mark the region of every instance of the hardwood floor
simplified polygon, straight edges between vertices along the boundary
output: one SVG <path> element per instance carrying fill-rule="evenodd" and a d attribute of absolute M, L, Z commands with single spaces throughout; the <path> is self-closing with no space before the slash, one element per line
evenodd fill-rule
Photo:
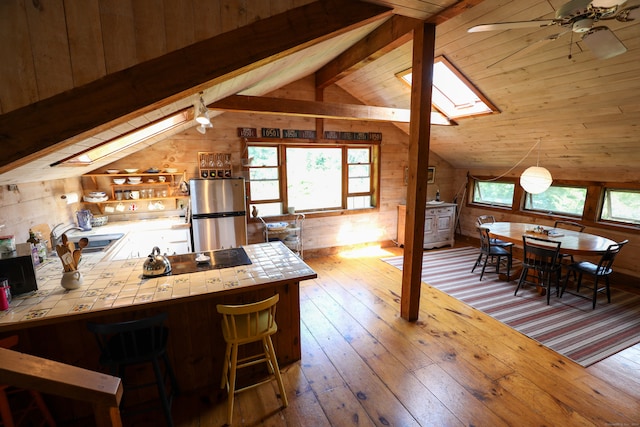
<path fill-rule="evenodd" d="M 420 321 L 410 324 L 399 317 L 400 272 L 378 258 L 402 254 L 402 248 L 387 248 L 356 254 L 345 254 L 305 260 L 318 274 L 318 278 L 301 284 L 302 360 L 283 369 L 290 407 L 280 410 L 275 382 L 237 395 L 234 411 L 234 425 L 257 426 L 374 426 L 543 426 L 640 426 L 640 344 L 585 369 L 512 329 L 436 290 L 422 286 Z M 216 389 L 180 397 L 174 403 L 174 422 L 178 427 L 219 426 L 225 423 L 226 396 Z M 163 425 L 162 418 L 125 420 L 125 425 Z"/>

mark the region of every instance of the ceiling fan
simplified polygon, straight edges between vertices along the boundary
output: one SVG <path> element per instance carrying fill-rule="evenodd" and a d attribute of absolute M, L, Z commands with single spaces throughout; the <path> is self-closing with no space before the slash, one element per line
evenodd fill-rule
<path fill-rule="evenodd" d="M 526 28 L 542 28 L 557 25 L 565 29 L 565 31 L 551 35 L 506 57 L 520 56 L 546 43 L 557 39 L 564 34 L 571 32 L 582 35 L 582 41 L 598 59 L 607 59 L 624 53 L 627 49 L 609 28 L 605 26 L 594 26 L 598 21 L 611 19 L 615 19 L 620 22 L 628 22 L 640 17 L 640 5 L 622 7 L 627 0 L 571 0 L 557 10 L 554 19 L 495 23 L 478 25 L 470 28 L 468 32 L 479 32 Z"/>

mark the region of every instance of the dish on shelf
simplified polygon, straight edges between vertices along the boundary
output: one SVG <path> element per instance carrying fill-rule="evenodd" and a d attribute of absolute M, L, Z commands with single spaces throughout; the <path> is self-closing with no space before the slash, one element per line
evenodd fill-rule
<path fill-rule="evenodd" d="M 89 192 L 89 197 L 96 198 L 101 198 L 107 195 L 105 194 L 107 193 L 100 191 Z"/>
<path fill-rule="evenodd" d="M 126 180 L 125 178 L 115 178 L 117 179 L 113 179 L 114 184 L 119 185 L 125 184 Z"/>
<path fill-rule="evenodd" d="M 129 177 L 128 180 L 129 183 L 132 184 L 138 184 L 140 183 L 142 178 L 140 177 Z"/>
<path fill-rule="evenodd" d="M 288 228 L 289 224 L 285 222 L 279 222 L 275 223 L 267 223 L 266 226 L 268 230 L 268 231 L 272 232 L 283 231 Z"/>
<path fill-rule="evenodd" d="M 195 259 L 196 262 L 199 263 L 207 263 L 210 261 L 210 257 L 206 255 L 202 254 L 199 254 Z"/>
<path fill-rule="evenodd" d="M 116 169 L 108 169 L 107 168 L 106 173 L 111 174 L 116 174 L 120 172 L 120 170 Z"/>
<path fill-rule="evenodd" d="M 175 173 L 177 172 L 177 168 L 165 168 L 165 172 L 170 173 Z"/>
<path fill-rule="evenodd" d="M 158 173 L 160 172 L 159 169 L 155 168 L 149 168 L 149 169 L 144 172 L 147 173 Z"/>
<path fill-rule="evenodd" d="M 124 169 L 126 173 L 131 174 L 135 173 L 140 169 Z"/>
<path fill-rule="evenodd" d="M 101 197 L 95 197 L 87 196 L 83 196 L 83 200 L 86 202 L 95 203 L 104 202 L 108 200 L 108 198 L 107 196 Z"/>

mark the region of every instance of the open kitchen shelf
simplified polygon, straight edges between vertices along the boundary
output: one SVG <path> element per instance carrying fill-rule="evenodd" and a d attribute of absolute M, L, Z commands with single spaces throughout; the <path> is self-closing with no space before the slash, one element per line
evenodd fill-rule
<path fill-rule="evenodd" d="M 179 182 L 184 173 L 169 173 L 165 172 L 151 173 L 124 173 L 110 174 L 106 173 L 88 174 L 82 176 L 88 180 L 82 180 L 85 194 L 94 191 L 103 191 L 109 196 L 108 200 L 95 202 L 82 200 L 80 201 L 85 204 L 96 206 L 101 213 L 121 213 L 124 212 L 113 207 L 119 204 L 127 204 L 134 203 L 143 208 L 147 206 L 154 206 L 151 210 L 157 209 L 162 210 L 174 210 L 178 201 L 189 198 L 188 194 L 181 193 L 179 189 Z M 154 197 L 145 197 L 141 194 L 139 199 L 125 199 L 124 191 L 138 191 L 146 193 L 153 189 Z M 130 177 L 140 177 L 142 182 L 135 184 L 130 183 L 118 184 L 113 183 L 113 179 L 118 178 L 126 179 Z M 120 190 L 123 192 L 122 200 L 118 200 L 115 193 Z M 166 178 L 165 182 L 158 182 L 160 175 Z M 169 206 L 164 206 L 163 201 L 170 201 Z M 154 182 L 147 182 L 150 178 Z"/>
<path fill-rule="evenodd" d="M 278 220 L 260 217 L 259 218 L 263 225 L 263 231 L 265 242 L 280 240 L 295 254 L 303 260 L 303 227 L 305 215 L 300 213 L 296 214 L 289 215 L 282 217 L 277 217 Z"/>

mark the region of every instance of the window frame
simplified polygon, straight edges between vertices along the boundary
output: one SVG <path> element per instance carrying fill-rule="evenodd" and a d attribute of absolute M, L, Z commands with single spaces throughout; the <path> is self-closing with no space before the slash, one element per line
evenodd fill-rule
<path fill-rule="evenodd" d="M 552 221 L 564 219 L 578 221 L 584 225 L 598 228 L 629 232 L 633 234 L 640 234 L 640 224 L 624 223 L 601 219 L 601 213 L 603 206 L 605 189 L 640 191 L 640 184 L 630 183 L 607 183 L 600 181 L 568 180 L 554 179 L 553 186 L 587 187 L 587 193 L 583 213 L 581 217 L 570 216 L 565 214 L 550 214 L 546 212 L 524 210 L 524 200 L 527 194 L 519 184 L 519 177 L 501 177 L 498 182 L 511 182 L 515 183 L 514 199 L 512 208 L 473 202 L 473 193 L 476 179 L 488 181 L 494 178 L 484 176 L 468 177 L 466 188 L 466 194 L 463 202 L 466 207 L 473 209 L 481 209 L 485 211 L 522 217 L 537 218 Z"/>
<path fill-rule="evenodd" d="M 342 206 L 338 208 L 333 208 L 295 211 L 303 213 L 308 217 L 327 216 L 370 212 L 379 210 L 380 190 L 380 169 L 381 165 L 380 156 L 381 151 L 380 142 L 372 141 L 350 141 L 312 142 L 277 140 L 266 140 L 259 138 L 254 139 L 245 139 L 245 148 L 243 156 L 243 163 L 247 172 L 247 211 L 250 207 L 255 205 L 260 212 L 260 204 L 273 203 L 281 203 L 281 214 L 265 215 L 271 217 L 281 215 L 287 215 L 288 197 L 288 180 L 286 168 L 286 148 L 309 148 L 313 149 L 332 148 L 342 148 L 342 191 L 341 200 Z M 254 201 L 251 194 L 249 177 L 251 168 L 256 167 L 251 165 L 248 160 L 248 151 L 251 146 L 269 146 L 276 147 L 278 152 L 278 165 L 280 184 L 280 199 Z M 348 186 L 348 148 L 369 148 L 370 172 L 370 191 L 365 193 L 361 192 L 349 193 Z M 362 195 L 370 195 L 372 207 L 350 209 L 346 207 L 349 197 Z"/>
<path fill-rule="evenodd" d="M 587 206 L 588 186 L 585 185 L 553 184 L 549 188 L 555 187 L 556 188 L 577 188 L 585 190 L 585 200 L 580 214 L 574 214 L 567 212 L 561 212 L 530 208 L 526 207 L 528 201 L 540 194 L 534 194 L 528 193 L 524 190 L 524 196 L 521 209 L 523 213 L 534 213 L 543 214 L 565 218 L 580 219 L 584 217 L 586 206 Z"/>
<path fill-rule="evenodd" d="M 640 228 L 640 219 L 636 222 L 616 220 L 614 219 L 605 219 L 602 217 L 605 206 L 605 200 L 609 191 L 625 191 L 637 193 L 640 193 L 640 188 L 635 188 L 625 187 L 610 185 L 603 185 L 600 201 L 598 208 L 597 215 L 597 221 L 602 224 L 609 224 L 614 226 L 623 227 L 627 227 Z"/>

